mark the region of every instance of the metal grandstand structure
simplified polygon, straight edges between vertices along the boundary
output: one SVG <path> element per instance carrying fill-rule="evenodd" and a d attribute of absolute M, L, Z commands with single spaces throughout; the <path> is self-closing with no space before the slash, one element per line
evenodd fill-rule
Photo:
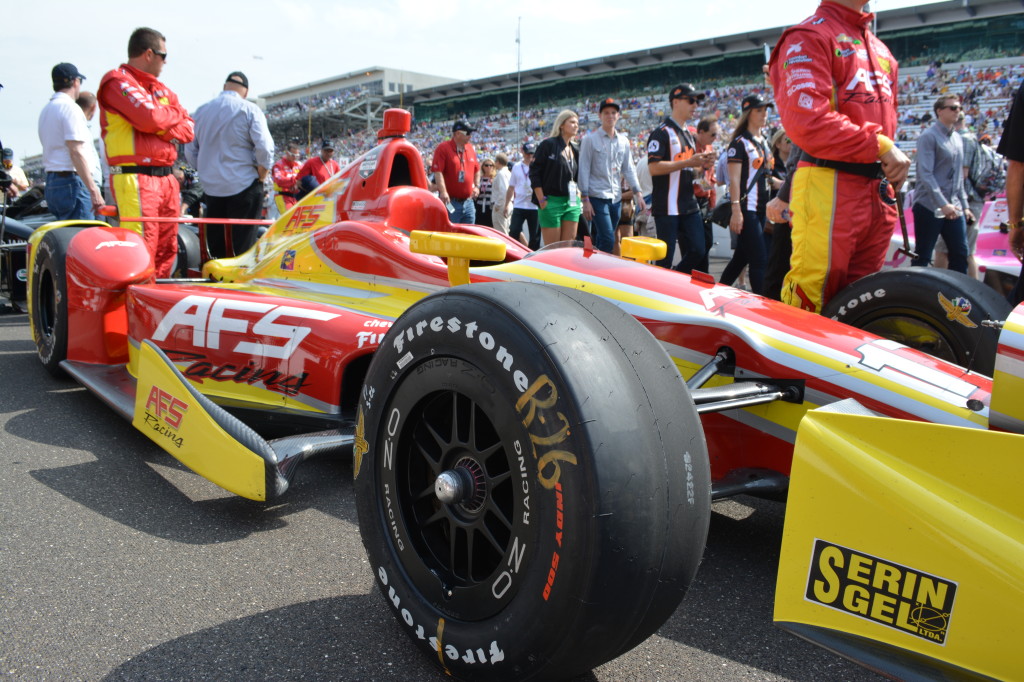
<path fill-rule="evenodd" d="M 414 110 L 418 120 L 449 120 L 457 114 L 478 114 L 499 111 L 516 111 L 520 98 L 523 108 L 624 91 L 661 91 L 680 81 L 749 82 L 764 61 L 764 45 L 774 46 L 784 27 L 773 28 L 676 44 L 465 81 L 436 78 L 437 83 L 400 86 L 401 92 L 388 92 L 386 87 L 347 98 L 332 105 L 307 108 L 270 119 L 271 129 L 277 140 L 338 137 L 353 129 L 374 129 L 380 125 L 383 110 L 394 105 Z M 877 17 L 877 30 L 905 65 L 912 65 L 905 58 L 912 54 L 921 59 L 966 60 L 988 56 L 977 52 L 987 50 L 1008 56 L 1020 56 L 1024 38 L 1024 2 L 1020 0 L 952 0 L 880 12 Z M 341 84 L 363 75 L 362 71 L 265 95 L 268 108 L 288 98 L 309 97 L 340 90 Z M 364 74 L 389 71 L 380 67 L 371 67 Z M 383 84 L 395 79 L 373 75 Z"/>

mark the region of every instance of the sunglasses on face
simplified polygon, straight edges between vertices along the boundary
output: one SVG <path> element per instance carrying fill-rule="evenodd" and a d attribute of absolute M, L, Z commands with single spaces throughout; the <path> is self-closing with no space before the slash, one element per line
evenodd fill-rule
<path fill-rule="evenodd" d="M 152 50 L 155 55 L 161 58 L 162 61 L 166 62 L 167 58 L 167 52 L 161 52 L 156 50 Z"/>
<path fill-rule="evenodd" d="M 954 110 L 952 111 L 957 111 L 961 110 L 961 106 L 959 105 L 952 105 L 943 107 L 945 109 Z"/>

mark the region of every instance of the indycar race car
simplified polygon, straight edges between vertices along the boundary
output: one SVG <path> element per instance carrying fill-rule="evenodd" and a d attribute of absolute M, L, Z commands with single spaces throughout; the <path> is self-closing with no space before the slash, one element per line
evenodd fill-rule
<path fill-rule="evenodd" d="M 561 679 L 580 674 L 624 653 L 654 633 L 679 605 L 703 555 L 712 499 L 747 494 L 789 499 L 775 616 L 782 627 L 887 674 L 1014 676 L 1013 624 L 1024 612 L 1022 506 L 1013 474 L 1024 435 L 1024 307 L 1011 314 L 956 278 L 928 279 L 921 307 L 947 302 L 933 330 L 962 327 L 973 335 L 944 337 L 946 349 L 976 366 L 989 344 L 995 378 L 851 326 L 693 276 L 648 265 L 664 255 L 664 243 L 637 238 L 623 242 L 623 259 L 594 250 L 589 242 L 554 244 L 534 252 L 492 228 L 450 223 L 445 206 L 428 189 L 421 155 L 404 137 L 411 121 L 407 111 L 388 110 L 376 145 L 275 221 L 249 252 L 203 265 L 204 279 L 154 280 L 152 262 L 138 234 L 96 223 L 46 225 L 30 237 L 30 319 L 41 362 L 50 372 L 70 374 L 182 463 L 231 492 L 259 501 L 281 498 L 303 459 L 319 452 L 351 452 L 360 530 L 376 583 L 401 627 L 421 650 L 452 676 L 468 679 Z M 887 298 L 891 278 L 847 305 L 869 307 Z"/>

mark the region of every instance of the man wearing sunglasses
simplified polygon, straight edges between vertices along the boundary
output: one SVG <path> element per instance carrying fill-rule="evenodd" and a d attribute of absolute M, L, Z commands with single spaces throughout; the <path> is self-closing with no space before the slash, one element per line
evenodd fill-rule
<path fill-rule="evenodd" d="M 658 238 L 666 242 L 668 248 L 665 258 L 657 263 L 663 267 L 672 267 L 677 239 L 682 253 L 676 269 L 689 274 L 700 263 L 706 254 L 703 219 L 693 191 L 693 181 L 714 164 L 715 152 L 697 152 L 694 136 L 690 133 L 687 122 L 695 113 L 699 103 L 706 96 L 691 84 L 683 83 L 672 89 L 668 97 L 671 114 L 649 136 L 647 144 L 647 160 L 653 187 L 651 212 L 654 219 Z"/>
<path fill-rule="evenodd" d="M 771 54 L 770 73 L 777 109 L 788 136 L 805 152 L 792 179 L 792 254 L 790 268 L 783 285 L 782 301 L 818 313 L 832 296 L 848 284 L 881 268 L 897 218 L 894 191 L 905 181 L 910 161 L 894 143 L 898 120 L 897 103 L 898 65 L 887 46 L 870 31 L 874 15 L 862 11 L 867 0 L 823 0 L 811 17 L 785 31 Z"/>
<path fill-rule="evenodd" d="M 190 142 L 194 138 L 193 121 L 174 93 L 158 79 L 167 60 L 166 37 L 151 28 L 139 28 L 132 33 L 128 45 L 128 61 L 103 76 L 97 94 L 100 106 L 102 134 L 112 178 L 111 186 L 120 216 L 177 217 L 180 211 L 179 185 L 171 173 L 178 154 L 178 145 Z M 140 232 L 154 261 L 157 277 L 170 277 L 177 255 L 177 225 L 173 223 L 122 222 L 120 226 Z"/>
<path fill-rule="evenodd" d="M 930 266 L 936 241 L 941 234 L 947 248 L 949 268 L 966 274 L 968 266 L 968 247 L 966 235 L 966 221 L 973 221 L 974 217 L 970 211 L 963 173 L 964 159 L 962 138 L 954 130 L 961 106 L 957 95 L 945 95 L 938 98 L 933 106 L 936 121 L 918 137 L 916 162 L 916 179 L 913 209 L 917 258 L 912 261 L 913 266 Z"/>

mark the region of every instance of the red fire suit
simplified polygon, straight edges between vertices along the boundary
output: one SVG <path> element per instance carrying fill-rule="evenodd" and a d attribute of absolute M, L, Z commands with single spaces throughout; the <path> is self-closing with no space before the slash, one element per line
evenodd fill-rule
<path fill-rule="evenodd" d="M 295 191 L 301 163 L 284 156 L 274 164 L 272 171 L 275 195 L 275 200 L 279 213 L 283 214 L 296 203 Z"/>
<path fill-rule="evenodd" d="M 897 125 L 897 63 L 886 46 L 868 30 L 874 15 L 855 11 L 831 1 L 823 0 L 815 14 L 785 31 L 770 58 L 770 72 L 777 108 L 787 135 L 813 160 L 801 161 L 792 181 L 793 249 L 789 271 L 783 283 L 782 301 L 818 313 L 830 297 L 853 281 L 881 269 L 897 216 L 895 206 L 884 201 L 880 192 L 882 174 L 878 159 L 892 148 Z M 882 187 L 890 202 L 893 198 L 891 187 Z"/>
<path fill-rule="evenodd" d="M 298 172 L 297 178 L 300 179 L 307 175 L 311 175 L 316 178 L 318 186 L 322 184 L 340 170 L 339 163 L 332 158 L 326 162 L 319 156 L 315 156 L 306 160 L 302 165 Z"/>
<path fill-rule="evenodd" d="M 125 63 L 103 76 L 98 89 L 97 98 L 100 106 L 102 135 L 112 178 L 111 187 L 121 216 L 178 217 L 180 213 L 180 186 L 170 171 L 177 158 L 179 143 L 186 143 L 194 139 L 193 121 L 174 93 L 155 77 Z M 173 223 L 122 222 L 122 227 L 140 232 L 153 258 L 157 277 L 170 277 L 177 257 L 177 225 Z"/>

